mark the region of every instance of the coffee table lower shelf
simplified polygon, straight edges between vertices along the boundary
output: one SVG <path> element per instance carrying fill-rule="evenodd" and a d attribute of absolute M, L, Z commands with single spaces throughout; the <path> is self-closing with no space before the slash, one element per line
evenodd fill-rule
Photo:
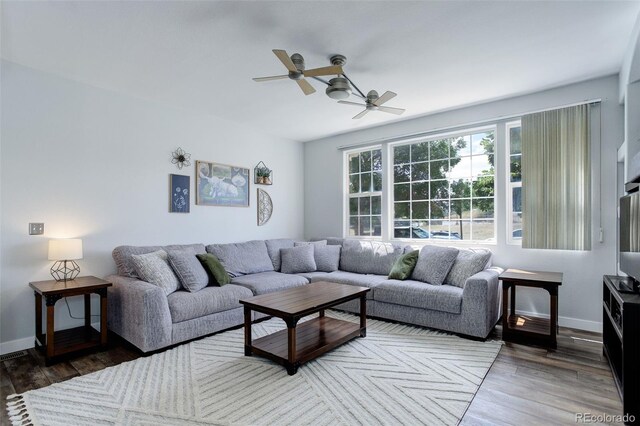
<path fill-rule="evenodd" d="M 285 366 L 290 374 L 294 374 L 300 365 L 319 356 L 324 353 L 356 337 L 360 337 L 366 335 L 366 328 L 362 329 L 358 324 L 329 317 L 321 316 L 299 324 L 295 328 L 295 362 L 289 362 L 289 330 L 285 329 L 255 340 L 251 343 L 250 351 L 258 355 L 263 356 Z"/>

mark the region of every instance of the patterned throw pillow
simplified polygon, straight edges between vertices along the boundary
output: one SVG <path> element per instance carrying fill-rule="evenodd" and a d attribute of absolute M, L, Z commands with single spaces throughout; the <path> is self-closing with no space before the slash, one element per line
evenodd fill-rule
<path fill-rule="evenodd" d="M 206 287 L 209 283 L 209 277 L 206 271 L 192 250 L 176 250 L 168 252 L 168 260 L 173 270 L 178 277 L 183 287 L 190 292 L 196 292 Z"/>
<path fill-rule="evenodd" d="M 435 285 L 442 285 L 454 263 L 458 253 L 458 249 L 449 247 L 443 247 L 431 245 L 424 245 L 420 251 L 417 263 L 412 273 L 412 279 Z"/>
<path fill-rule="evenodd" d="M 180 282 L 168 262 L 168 254 L 163 250 L 159 250 L 151 253 L 131 256 L 135 271 L 138 277 L 142 280 L 158 286 L 163 289 L 167 296 L 180 288 Z"/>
<path fill-rule="evenodd" d="M 314 257 L 314 245 L 304 245 L 280 250 L 281 264 L 281 273 L 291 274 L 316 271 L 317 267 Z"/>
<path fill-rule="evenodd" d="M 198 254 L 197 258 L 202 264 L 207 271 L 211 276 L 214 282 L 221 286 L 232 282 L 229 275 L 220 261 L 213 254 L 207 253 L 205 254 Z"/>
<path fill-rule="evenodd" d="M 411 275 L 415 267 L 418 260 L 419 254 L 419 250 L 415 250 L 401 256 L 394 264 L 388 277 L 389 279 L 404 280 L 408 279 Z"/>
<path fill-rule="evenodd" d="M 330 272 L 337 271 L 339 268 L 340 257 L 341 251 L 341 246 L 337 245 L 328 245 L 324 246 L 316 245 L 312 247 L 314 247 L 314 258 L 316 265 L 318 271 L 326 272 Z"/>
<path fill-rule="evenodd" d="M 468 278 L 487 268 L 492 255 L 492 251 L 481 249 L 476 250 L 466 249 L 461 249 L 458 254 L 453 265 L 446 278 L 445 283 L 463 288 Z"/>

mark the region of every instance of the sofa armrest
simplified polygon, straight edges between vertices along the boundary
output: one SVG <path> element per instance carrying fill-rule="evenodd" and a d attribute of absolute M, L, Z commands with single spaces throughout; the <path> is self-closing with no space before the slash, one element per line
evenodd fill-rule
<path fill-rule="evenodd" d="M 105 278 L 114 284 L 108 288 L 108 328 L 113 331 L 137 347 L 144 352 L 156 350 L 171 344 L 172 338 L 172 322 L 168 304 L 167 297 L 161 288 L 147 282 L 134 278 L 117 275 L 112 275 Z"/>
<path fill-rule="evenodd" d="M 463 292 L 463 308 L 464 312 L 475 325 L 479 332 L 484 338 L 489 334 L 497 322 L 499 317 L 500 311 L 499 276 L 504 269 L 495 266 L 477 273 L 466 280 Z"/>

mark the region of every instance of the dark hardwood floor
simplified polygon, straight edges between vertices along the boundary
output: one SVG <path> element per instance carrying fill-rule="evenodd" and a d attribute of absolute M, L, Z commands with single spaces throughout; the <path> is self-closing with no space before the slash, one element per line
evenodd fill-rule
<path fill-rule="evenodd" d="M 599 334 L 561 328 L 558 338 L 558 349 L 554 351 L 516 344 L 505 343 L 461 422 L 464 425 L 493 424 L 576 424 L 576 413 L 589 413 L 593 415 L 622 415 L 622 408 L 609 367 L 602 354 L 601 338 Z M 26 355 L 0 362 L 0 396 L 2 403 L 0 425 L 9 424 L 4 402 L 7 395 L 35 389 L 137 358 L 142 355 L 129 346 L 111 337 L 109 350 L 78 357 L 47 367 L 41 354 L 32 348 Z M 489 338 L 499 340 L 501 333 L 498 326 Z"/>

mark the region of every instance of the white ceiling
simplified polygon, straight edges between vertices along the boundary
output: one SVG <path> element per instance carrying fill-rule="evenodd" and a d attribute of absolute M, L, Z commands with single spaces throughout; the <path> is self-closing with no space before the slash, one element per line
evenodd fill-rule
<path fill-rule="evenodd" d="M 371 113 L 361 120 L 351 120 L 359 108 L 337 104 L 323 93 L 325 86 L 311 79 L 318 92 L 305 97 L 295 83 L 288 80 L 254 83 L 252 77 L 284 74 L 284 68 L 270 50 L 276 48 L 303 54 L 308 68 L 330 65 L 327 58 L 336 52 L 348 57 L 345 73 L 363 90 L 394 91 L 399 95 L 386 105 L 407 108 L 404 118 L 547 88 L 618 72 L 640 7 L 639 1 L 509 2 L 468 1 L 410 2 L 326 2 L 322 1 L 270 2 L 2 2 L 2 57 L 13 62 L 60 75 L 89 84 L 223 117 L 283 138 L 305 141 L 400 119 L 391 114 Z"/>

